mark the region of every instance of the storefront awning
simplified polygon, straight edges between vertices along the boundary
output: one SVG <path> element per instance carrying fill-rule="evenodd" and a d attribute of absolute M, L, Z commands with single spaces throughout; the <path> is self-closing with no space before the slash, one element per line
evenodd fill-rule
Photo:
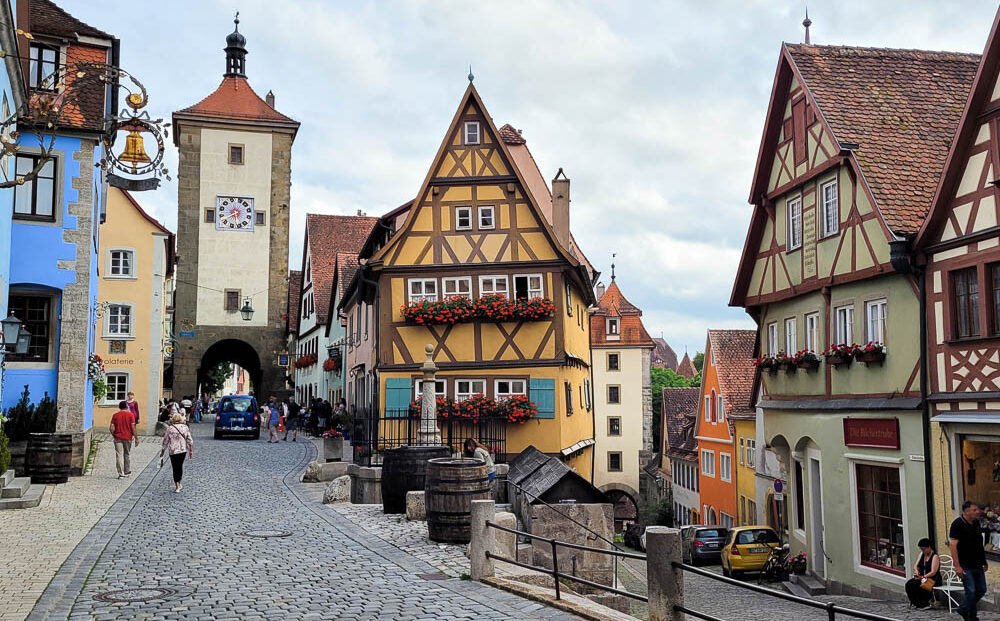
<path fill-rule="evenodd" d="M 987 423 L 1000 424 L 1000 412 L 990 413 L 974 411 L 956 411 L 952 412 L 945 412 L 932 417 L 929 421 L 940 423 Z"/>
<path fill-rule="evenodd" d="M 595 440 L 592 438 L 588 438 L 560 451 L 564 457 L 568 457 L 582 450 L 587 447 L 595 444 Z"/>

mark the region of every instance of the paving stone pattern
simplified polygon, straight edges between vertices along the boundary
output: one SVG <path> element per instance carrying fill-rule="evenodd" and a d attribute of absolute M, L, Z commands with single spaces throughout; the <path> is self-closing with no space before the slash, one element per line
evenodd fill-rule
<path fill-rule="evenodd" d="M 195 461 L 185 463 L 184 491 L 174 494 L 168 467 L 158 470 L 154 461 L 78 545 L 43 594 L 28 619 L 342 619 L 391 619 L 421 621 L 452 619 L 571 619 L 575 617 L 485 585 L 460 579 L 428 580 L 419 574 L 441 574 L 434 562 L 450 568 L 452 560 L 428 556 L 423 559 L 360 526 L 353 520 L 321 504 L 323 485 L 302 485 L 297 478 L 316 451 L 311 442 L 268 444 L 263 441 L 212 440 L 210 424 L 195 426 Z M 94 598 L 110 590 L 137 589 L 175 589 L 174 595 L 145 602 L 107 602 Z M 259 538 L 236 535 L 243 530 L 292 531 L 289 537 Z"/>

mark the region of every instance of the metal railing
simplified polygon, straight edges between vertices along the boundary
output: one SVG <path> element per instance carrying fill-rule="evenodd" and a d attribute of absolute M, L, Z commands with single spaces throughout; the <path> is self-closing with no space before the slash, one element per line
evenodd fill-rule
<path fill-rule="evenodd" d="M 645 560 L 645 555 L 620 551 L 615 549 L 596 548 L 557 540 L 536 535 L 526 532 L 501 526 L 491 521 L 487 521 L 485 526 L 532 540 L 545 542 L 551 546 L 552 562 L 552 569 L 521 562 L 517 560 L 500 556 L 487 551 L 486 556 L 491 559 L 509 563 L 523 568 L 551 575 L 554 580 L 555 596 L 557 600 L 561 599 L 560 578 L 583 584 L 589 587 L 635 599 L 644 602 L 648 602 L 648 597 L 621 589 L 605 585 L 570 574 L 559 572 L 558 551 L 559 547 L 609 555 L 617 557 Z"/>
<path fill-rule="evenodd" d="M 381 465 L 386 450 L 417 444 L 420 427 L 420 418 L 407 408 L 381 413 L 377 411 L 368 412 L 363 410 L 355 413 L 351 442 L 354 463 L 364 466 Z M 443 443 L 460 453 L 464 439 L 473 438 L 489 448 L 495 463 L 504 463 L 506 459 L 506 432 L 508 423 L 505 417 L 487 417 L 475 421 L 462 418 L 450 418 L 438 419 Z"/>

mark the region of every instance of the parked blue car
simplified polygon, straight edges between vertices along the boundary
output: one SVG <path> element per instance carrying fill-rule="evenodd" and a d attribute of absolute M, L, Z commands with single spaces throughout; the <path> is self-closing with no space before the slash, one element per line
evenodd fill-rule
<path fill-rule="evenodd" d="M 220 398 L 218 405 L 218 411 L 216 415 L 214 434 L 215 439 L 219 439 L 224 435 L 237 435 L 248 436 L 259 440 L 261 421 L 257 401 L 252 395 L 233 395 Z"/>

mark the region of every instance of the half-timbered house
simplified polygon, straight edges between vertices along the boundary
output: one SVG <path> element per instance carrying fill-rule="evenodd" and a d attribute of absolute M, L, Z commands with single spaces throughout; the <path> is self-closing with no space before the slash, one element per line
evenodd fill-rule
<path fill-rule="evenodd" d="M 385 417 L 402 416 L 421 392 L 420 368 L 429 343 L 438 369 L 435 393 L 459 402 L 479 394 L 496 402 L 523 395 L 538 407 L 533 420 L 506 426 L 506 453 L 518 453 L 531 444 L 548 454 L 558 455 L 589 480 L 593 469 L 593 407 L 590 386 L 589 307 L 596 303 L 593 287 L 595 275 L 569 232 L 569 179 L 559 171 L 550 191 L 519 132 L 507 125 L 497 130 L 474 86 L 469 85 L 414 201 L 399 210 L 373 234 L 361 255 L 361 266 L 345 295 L 342 311 L 346 317 L 373 315 L 377 332 L 366 374 L 375 371 L 368 402 Z"/>
<path fill-rule="evenodd" d="M 754 210 L 730 304 L 744 307 L 759 325 L 761 364 L 760 396 L 765 442 L 782 466 L 786 500 L 777 509 L 794 552 L 806 551 L 810 573 L 840 589 L 868 592 L 878 588 L 900 589 L 910 571 L 917 540 L 929 534 L 919 379 L 919 293 L 916 279 L 907 272 L 905 245 L 894 244 L 917 232 L 927 210 L 977 64 L 972 55 L 920 51 L 784 44 L 781 50 L 750 195 Z"/>

